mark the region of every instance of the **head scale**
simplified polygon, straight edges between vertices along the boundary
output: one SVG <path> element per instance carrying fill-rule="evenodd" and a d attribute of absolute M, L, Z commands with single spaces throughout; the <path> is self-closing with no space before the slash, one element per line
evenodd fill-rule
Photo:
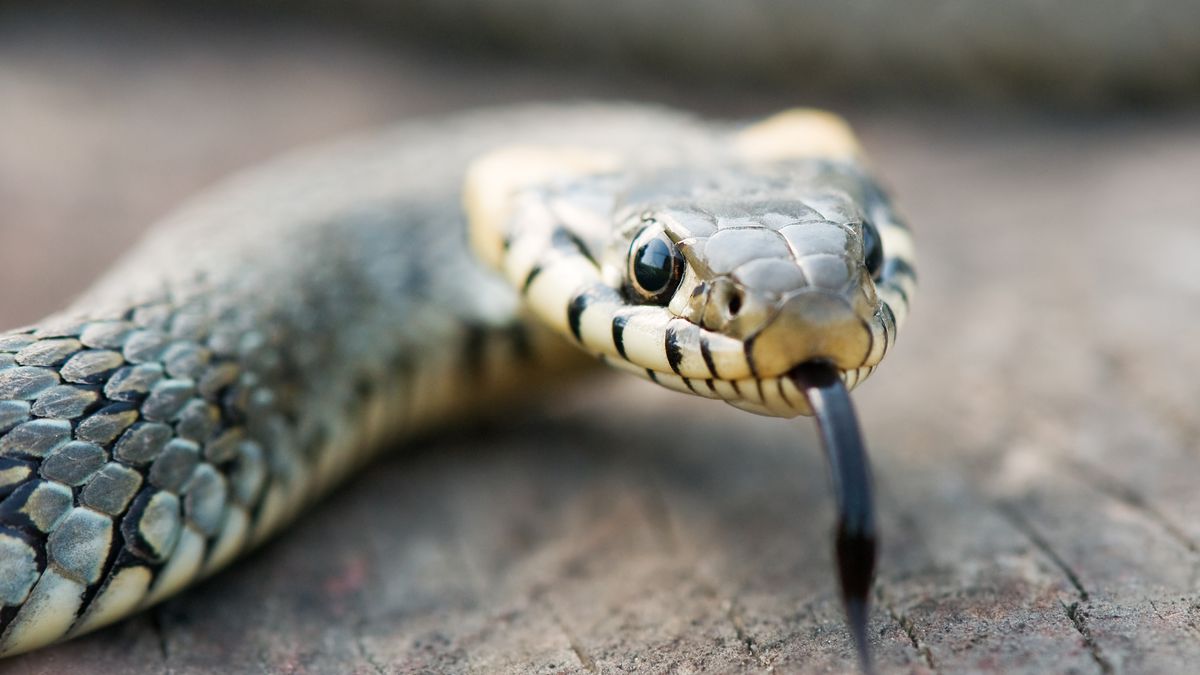
<path fill-rule="evenodd" d="M 787 113 L 728 137 L 709 157 L 680 166 L 631 162 L 596 152 L 531 149 L 503 151 L 476 164 L 467 186 L 474 244 L 522 291 L 531 309 L 559 332 L 610 363 L 674 389 L 720 399 L 758 413 L 785 416 L 809 413 L 804 398 L 786 374 L 801 363 L 817 359 L 834 363 L 850 387 L 871 374 L 893 342 L 914 285 L 911 239 L 881 190 L 863 169 L 847 130 L 814 113 Z"/>

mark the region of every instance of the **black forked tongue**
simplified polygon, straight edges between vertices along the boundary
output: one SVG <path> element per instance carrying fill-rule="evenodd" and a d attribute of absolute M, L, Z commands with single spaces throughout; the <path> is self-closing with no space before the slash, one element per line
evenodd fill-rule
<path fill-rule="evenodd" d="M 857 649 L 861 667 L 864 673 L 872 673 L 867 633 L 870 593 L 875 567 L 877 547 L 871 473 L 865 447 L 849 394 L 835 367 L 825 361 L 812 361 L 797 366 L 788 375 L 803 393 L 816 418 L 830 468 L 838 515 L 835 537 L 836 556 L 842 597 L 849 627 Z"/>

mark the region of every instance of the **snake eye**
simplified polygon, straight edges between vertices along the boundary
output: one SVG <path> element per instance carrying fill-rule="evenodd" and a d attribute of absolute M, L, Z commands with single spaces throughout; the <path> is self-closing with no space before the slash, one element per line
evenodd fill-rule
<path fill-rule="evenodd" d="M 873 279 L 879 280 L 883 262 L 883 248 L 880 234 L 874 225 L 865 220 L 862 225 L 862 235 L 865 267 Z"/>
<path fill-rule="evenodd" d="M 631 289 L 643 300 L 665 305 L 678 285 L 684 269 L 684 261 L 678 250 L 662 231 L 656 227 L 645 228 L 633 241 L 630 250 L 628 276 Z"/>

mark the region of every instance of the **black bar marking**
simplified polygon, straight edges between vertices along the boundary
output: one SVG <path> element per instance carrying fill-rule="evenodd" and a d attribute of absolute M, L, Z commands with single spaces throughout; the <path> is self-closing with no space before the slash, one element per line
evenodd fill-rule
<path fill-rule="evenodd" d="M 743 351 L 751 375 L 757 379 L 758 374 L 753 356 L 753 350 L 757 335 L 756 334 L 746 339 L 743 343 Z"/>
<path fill-rule="evenodd" d="M 708 339 L 707 332 L 702 330 L 700 333 L 700 348 L 703 359 L 711 375 L 715 377 L 719 375 L 716 369 L 715 363 L 712 356 Z M 712 381 L 710 377 L 710 386 Z"/>
<path fill-rule="evenodd" d="M 514 323 L 508 328 L 509 337 L 515 356 L 522 361 L 529 361 L 533 356 L 533 352 L 530 335 L 526 326 L 521 323 Z"/>
<path fill-rule="evenodd" d="M 667 324 L 664 338 L 666 357 L 671 368 L 677 375 L 681 375 L 680 367 L 683 357 L 682 349 L 679 343 L 679 337 L 676 328 L 677 322 L 673 321 Z"/>
<path fill-rule="evenodd" d="M 561 225 L 556 227 L 552 234 L 550 243 L 553 248 L 579 254 L 588 260 L 594 266 L 598 268 L 599 266 L 584 242 L 573 232 Z"/>
<path fill-rule="evenodd" d="M 612 327 L 612 334 L 613 340 L 619 355 L 624 359 L 628 360 L 623 339 L 623 334 L 630 315 L 619 312 L 613 316 Z"/>
<path fill-rule="evenodd" d="M 23 461 L 19 459 L 11 457 L 0 457 L 0 471 L 17 470 L 21 468 L 26 468 L 29 472 L 30 478 L 37 476 L 39 464 L 35 461 Z M 27 479 L 22 483 L 13 483 L 0 489 L 0 503 L 3 503 L 3 499 L 16 490 L 32 483 L 39 482 L 35 480 Z M 28 520 L 27 515 L 19 511 L 15 511 L 12 515 L 20 514 Z M 5 522 L 9 522 L 7 518 Z"/>
<path fill-rule="evenodd" d="M 881 323 L 881 327 L 883 331 L 883 348 L 881 358 L 886 355 L 891 342 L 891 332 L 888 327 L 888 321 L 884 319 Z M 895 318 L 890 307 L 885 303 L 883 303 L 883 307 L 886 312 L 891 318 L 892 325 L 894 326 L 895 322 Z M 872 347 L 874 339 L 872 336 Z"/>
<path fill-rule="evenodd" d="M 869 343 L 860 366 L 864 365 L 869 358 L 873 351 L 876 340 L 876 337 L 870 321 L 862 318 L 861 322 L 868 336 Z M 886 327 L 884 327 L 884 352 L 886 352 Z"/>
<path fill-rule="evenodd" d="M 891 320 L 891 323 L 895 328 L 896 324 L 896 318 L 894 312 L 888 304 L 884 303 L 883 307 L 888 314 Z M 891 342 L 894 343 L 895 341 L 895 337 L 894 333 L 891 337 Z M 888 342 L 885 341 L 885 355 L 888 347 Z M 885 324 L 885 332 L 886 330 L 886 322 Z"/>
<path fill-rule="evenodd" d="M 582 315 L 594 298 L 589 289 L 585 289 L 574 296 L 569 302 L 567 312 L 568 323 L 572 334 L 578 342 L 583 343 L 581 332 L 581 321 Z"/>
<path fill-rule="evenodd" d="M 487 330 L 483 325 L 473 324 L 467 327 L 462 347 L 462 357 L 464 365 L 468 372 L 469 377 L 476 379 L 481 379 L 484 373 L 484 360 L 487 343 Z"/>
<path fill-rule="evenodd" d="M 522 295 L 526 295 L 535 279 L 543 272 L 543 266 L 539 263 L 532 268 L 523 282 L 521 291 Z"/>
<path fill-rule="evenodd" d="M 904 303 L 906 307 L 910 306 L 909 296 L 903 287 L 894 280 L 889 280 L 886 285 L 900 296 L 900 300 Z"/>
<path fill-rule="evenodd" d="M 915 282 L 917 281 L 917 276 L 913 267 L 907 262 L 899 257 L 892 257 L 886 261 L 881 277 L 891 283 L 895 283 L 895 279 L 901 276 L 907 276 Z"/>
<path fill-rule="evenodd" d="M 777 380 L 779 393 L 783 401 L 791 408 L 796 408 L 795 404 L 791 401 L 786 392 L 785 384 L 786 378 L 780 378 Z"/>

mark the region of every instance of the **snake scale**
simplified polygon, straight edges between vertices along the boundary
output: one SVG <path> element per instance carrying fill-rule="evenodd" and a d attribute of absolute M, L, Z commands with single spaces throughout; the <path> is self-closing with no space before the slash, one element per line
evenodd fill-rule
<path fill-rule="evenodd" d="M 285 158 L 234 177 L 167 219 L 73 305 L 42 322 L 0 336 L 0 653 L 14 654 L 96 629 L 179 592 L 267 538 L 356 468 L 401 438 L 520 394 L 592 362 L 583 352 L 670 388 L 719 399 L 758 413 L 785 416 L 812 413 L 798 365 L 824 362 L 851 388 L 871 373 L 894 342 L 915 282 L 910 235 L 867 170 L 850 131 L 825 113 L 795 110 L 749 126 L 702 121 L 682 113 L 636 106 L 579 104 L 490 110 L 402 126 Z"/>

